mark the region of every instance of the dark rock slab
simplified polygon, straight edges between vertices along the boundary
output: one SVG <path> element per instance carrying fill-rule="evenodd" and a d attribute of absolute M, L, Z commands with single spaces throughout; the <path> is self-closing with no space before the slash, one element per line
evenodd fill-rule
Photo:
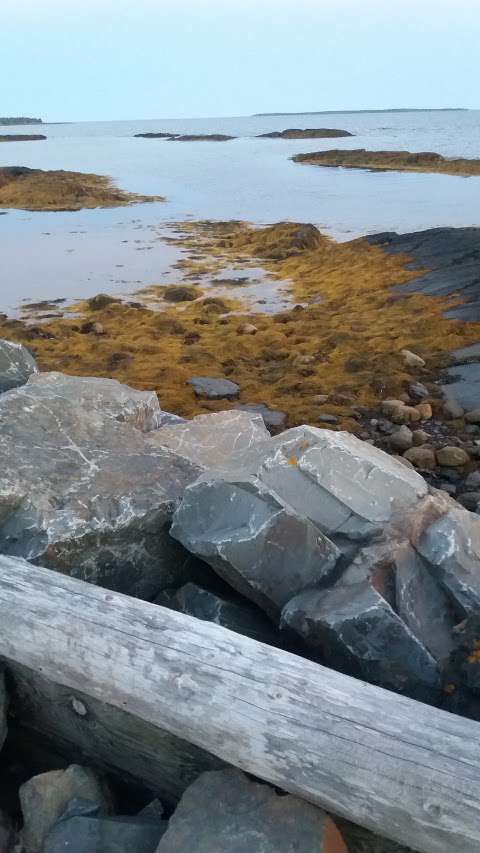
<path fill-rule="evenodd" d="M 0 393 L 22 385 L 26 383 L 31 375 L 39 371 L 34 358 L 30 353 L 23 345 L 0 339 Z"/>
<path fill-rule="evenodd" d="M 480 696 L 480 611 L 468 617 L 465 621 L 458 626 L 456 633 L 456 645 L 451 658 L 452 669 L 455 677 L 464 685 L 475 694 Z"/>
<path fill-rule="evenodd" d="M 223 399 L 234 399 L 238 397 L 240 392 L 240 387 L 235 383 L 227 379 L 203 376 L 196 376 L 186 381 L 193 389 L 197 397 L 214 400 Z"/>
<path fill-rule="evenodd" d="M 134 134 L 135 138 L 158 139 L 170 139 L 180 135 L 175 133 L 161 132 L 148 132 L 146 133 L 142 133 Z"/>
<path fill-rule="evenodd" d="M 282 623 L 297 632 L 308 645 L 330 666 L 390 690 L 433 704 L 439 700 L 439 672 L 436 662 L 385 600 L 368 582 L 364 581 L 356 585 L 332 589 L 327 591 L 319 590 L 302 593 L 287 604 L 282 613 Z"/>
<path fill-rule="evenodd" d="M 163 592 L 155 599 L 154 603 L 206 621 L 215 623 L 238 633 L 268 644 L 277 645 L 279 640 L 277 632 L 273 628 L 269 620 L 258 610 L 246 602 L 240 602 L 228 599 L 192 583 L 189 583 L 177 590 L 167 590 Z"/>
<path fill-rule="evenodd" d="M 195 479 L 201 469 L 155 442 L 155 431 L 146 431 L 163 417 L 153 396 L 106 380 L 86 380 L 47 374 L 22 387 L 0 395 L 0 464 L 2 471 L 2 488 L 0 498 L 0 552 L 20 557 L 110 588 L 146 598 L 153 597 L 163 588 L 185 582 L 189 577 L 187 569 L 189 558 L 169 536 L 170 520 L 187 484 Z"/>
<path fill-rule="evenodd" d="M 13 823 L 11 817 L 2 809 L 0 809 L 0 849 L 1 853 L 14 853 L 14 844 L 15 836 Z"/>
<path fill-rule="evenodd" d="M 155 853 L 158 844 L 167 827 L 167 821 L 148 814 L 121 817 L 108 817 L 102 816 L 98 807 L 82 799 L 74 799 L 49 834 L 44 849 L 44 853 L 118 853 Z"/>
<path fill-rule="evenodd" d="M 347 853 L 347 849 L 340 833 L 330 817 L 320 809 L 290 795 L 281 796 L 270 786 L 251 781 L 240 771 L 232 769 L 213 773 L 203 774 L 185 793 L 157 849 L 157 853 L 294 853 Z"/>
<path fill-rule="evenodd" d="M 0 137 L 0 142 L 14 142 L 37 141 L 42 141 L 47 139 L 47 136 L 40 134 L 2 134 Z"/>
<path fill-rule="evenodd" d="M 285 427 L 287 419 L 287 413 L 280 410 L 275 410 L 270 408 L 265 404 L 262 403 L 258 404 L 252 403 L 250 404 L 240 404 L 235 407 L 239 410 L 248 411 L 254 413 L 258 413 L 262 417 L 266 427 L 270 432 L 275 433 L 282 430 Z"/>
<path fill-rule="evenodd" d="M 8 702 L 3 671 L 0 668 L 0 753 L 7 735 L 7 712 Z"/>
<path fill-rule="evenodd" d="M 329 128 L 310 128 L 304 129 L 291 128 L 281 131 L 274 131 L 261 134 L 256 138 L 288 139 L 333 138 L 346 137 L 352 137 L 353 134 L 345 130 Z"/>
<path fill-rule="evenodd" d="M 19 794 L 24 824 L 22 835 L 22 840 L 26 853 L 38 853 L 43 850 L 47 838 L 52 828 L 64 813 L 70 802 L 75 798 L 79 798 L 93 805 L 105 814 L 110 814 L 113 809 L 112 799 L 105 782 L 90 768 L 71 764 L 66 770 L 56 770 L 37 775 L 21 786 Z"/>

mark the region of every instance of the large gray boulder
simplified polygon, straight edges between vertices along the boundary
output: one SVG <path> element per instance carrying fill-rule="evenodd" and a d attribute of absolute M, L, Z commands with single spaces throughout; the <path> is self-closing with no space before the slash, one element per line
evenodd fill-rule
<path fill-rule="evenodd" d="M 25 384 L 30 376 L 38 372 L 38 368 L 35 359 L 23 345 L 5 340 L 0 339 L 0 393 Z"/>
<path fill-rule="evenodd" d="M 363 544 L 378 536 L 427 494 L 427 485 L 420 475 L 381 451 L 347 433 L 337 433 L 312 427 L 297 427 L 231 456 L 225 463 L 207 471 L 186 489 L 182 502 L 175 514 L 171 533 L 191 551 L 209 563 L 227 582 L 274 616 L 291 598 L 306 588 L 331 584 L 339 558 L 352 559 Z"/>
<path fill-rule="evenodd" d="M 0 553 L 22 557 L 41 565 L 139 597 L 151 598 L 163 588 L 189 580 L 187 568 L 190 558 L 169 536 L 171 516 L 187 485 L 197 477 L 201 469 L 157 442 L 150 427 L 163 418 L 155 396 L 148 393 L 135 391 L 110 380 L 92 380 L 44 373 L 28 384 L 0 395 L 0 463 L 2 482 L 0 492 Z"/>
<path fill-rule="evenodd" d="M 169 823 L 168 829 L 157 848 L 157 853 L 294 853 L 347 853 L 347 849 L 339 831 L 329 816 L 320 809 L 290 795 L 281 796 L 270 786 L 251 781 L 239 770 L 230 769 L 222 771 L 205 773 L 187 790 Z"/>
<path fill-rule="evenodd" d="M 298 633 L 313 650 L 328 664 L 347 673 L 383 687 L 427 702 L 436 703 L 439 697 L 440 678 L 437 663 L 385 600 L 368 582 L 364 581 L 358 584 L 326 590 L 308 591 L 291 600 L 282 611 L 282 623 Z"/>
<path fill-rule="evenodd" d="M 269 433 L 261 416 L 257 413 L 232 410 L 217 413 L 198 415 L 193 420 L 164 426 L 156 431 L 155 440 L 188 460 L 205 468 L 221 464 L 229 458 L 233 452 L 241 452 L 261 443 L 269 438 Z"/>
<path fill-rule="evenodd" d="M 35 776 L 20 787 L 19 795 L 23 818 L 22 842 L 26 853 L 40 853 L 51 830 L 64 813 L 72 800 L 79 798 L 98 808 L 105 814 L 111 814 L 113 809 L 113 800 L 105 782 L 92 769 L 78 765 L 71 765 L 65 770 L 51 771 Z"/>
<path fill-rule="evenodd" d="M 235 601 L 201 587 L 193 583 L 188 583 L 177 590 L 165 590 L 155 599 L 154 603 L 158 604 L 205 621 L 212 622 L 261 642 L 274 645 L 278 643 L 279 638 L 271 623 L 262 612 L 246 601 Z"/>

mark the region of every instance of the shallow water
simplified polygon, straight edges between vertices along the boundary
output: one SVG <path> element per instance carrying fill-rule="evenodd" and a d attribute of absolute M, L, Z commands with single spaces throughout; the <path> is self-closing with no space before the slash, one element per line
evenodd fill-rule
<path fill-rule="evenodd" d="M 130 294 L 143 285 L 180 280 L 171 266 L 178 257 L 178 249 L 160 240 L 169 222 L 187 219 L 242 219 L 261 224 L 286 219 L 315 223 L 324 232 L 343 240 L 367 233 L 389 230 L 403 232 L 443 225 L 480 225 L 480 178 L 326 169 L 295 164 L 288 159 L 295 153 L 339 147 L 422 151 L 431 150 L 449 156 L 480 157 L 480 111 L 260 117 L 198 120 L 90 123 L 43 126 L 48 141 L 2 144 L 0 164 L 85 171 L 112 175 L 122 188 L 135 192 L 167 196 L 167 202 L 115 209 L 60 213 L 29 213 L 15 210 L 0 218 L 0 310 L 12 310 L 23 299 L 30 300 L 85 297 L 101 291 Z M 255 134 L 292 127 L 336 126 L 357 134 L 351 139 L 281 140 L 255 139 Z M 230 142 L 177 142 L 133 138 L 135 133 L 162 130 L 183 133 L 224 133 L 241 137 Z"/>

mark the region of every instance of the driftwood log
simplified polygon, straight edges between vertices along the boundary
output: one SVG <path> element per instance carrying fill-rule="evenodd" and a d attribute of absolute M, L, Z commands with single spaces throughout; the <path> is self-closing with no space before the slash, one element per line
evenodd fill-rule
<path fill-rule="evenodd" d="M 30 668 L 48 680 L 123 711 L 196 746 L 217 757 L 373 831 L 426 853 L 471 853 L 480 850 L 480 724 L 441 711 L 375 687 L 213 625 L 6 557 L 0 559 L 0 655 L 8 662 Z"/>

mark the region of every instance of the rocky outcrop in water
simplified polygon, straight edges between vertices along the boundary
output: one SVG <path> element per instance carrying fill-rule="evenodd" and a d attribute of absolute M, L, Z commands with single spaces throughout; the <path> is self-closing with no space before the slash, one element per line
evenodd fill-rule
<path fill-rule="evenodd" d="M 303 129 L 291 128 L 281 131 L 274 131 L 262 134 L 256 138 L 287 139 L 301 139 L 324 138 L 331 138 L 350 137 L 354 135 L 348 131 L 328 128 L 320 128 L 316 129 L 312 128 Z"/>

